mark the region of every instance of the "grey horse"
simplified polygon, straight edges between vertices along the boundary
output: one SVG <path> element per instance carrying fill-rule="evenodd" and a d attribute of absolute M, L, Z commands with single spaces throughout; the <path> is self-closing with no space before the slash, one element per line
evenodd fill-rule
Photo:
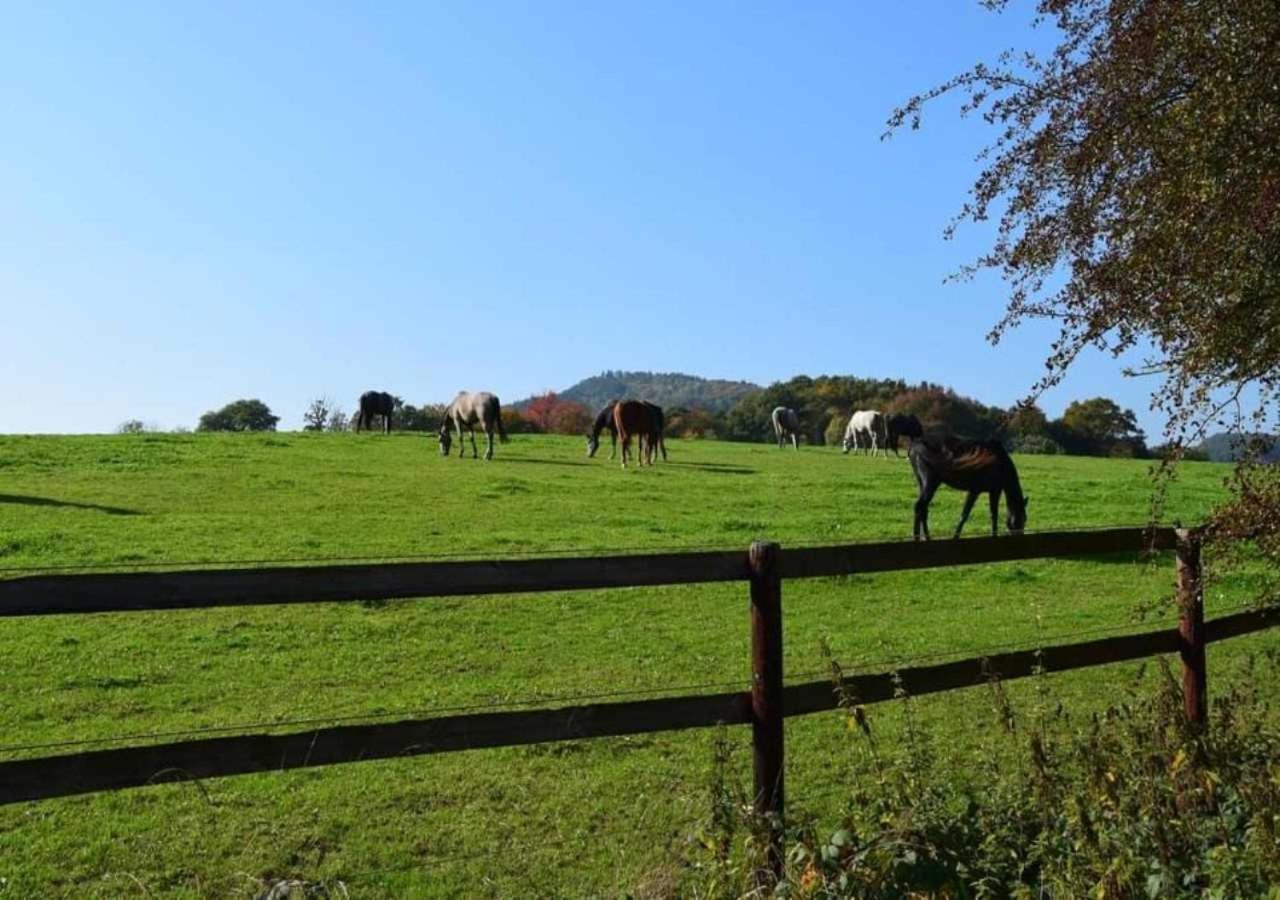
<path fill-rule="evenodd" d="M 474 458 L 478 457 L 475 436 L 475 425 L 481 424 L 487 439 L 486 460 L 491 460 L 493 456 L 495 430 L 504 444 L 507 440 L 501 417 L 500 403 L 498 397 L 491 393 L 462 391 L 457 394 L 454 399 L 446 408 L 438 435 L 441 454 L 447 457 L 450 453 L 452 438 L 450 431 L 451 422 L 456 431 L 460 450 L 460 459 L 465 453 L 463 430 L 464 426 L 470 434 Z"/>
<path fill-rule="evenodd" d="M 800 420 L 795 410 L 780 405 L 773 410 L 771 418 L 779 449 L 783 449 L 786 438 L 790 438 L 794 448 L 798 451 L 798 439 L 801 429 Z"/>
<path fill-rule="evenodd" d="M 888 444 L 886 424 L 886 420 L 881 412 L 872 410 L 862 410 L 854 412 L 847 426 L 842 443 L 843 452 L 848 453 L 851 449 L 856 450 L 864 446 L 874 455 L 878 448 L 887 458 L 887 448 Z"/>

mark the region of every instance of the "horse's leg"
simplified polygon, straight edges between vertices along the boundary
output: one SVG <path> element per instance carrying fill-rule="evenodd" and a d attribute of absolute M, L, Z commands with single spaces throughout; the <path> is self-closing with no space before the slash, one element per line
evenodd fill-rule
<path fill-rule="evenodd" d="M 611 451 L 609 456 L 609 460 L 612 461 L 615 457 L 617 451 L 618 435 L 616 428 L 609 429 L 611 437 Z"/>
<path fill-rule="evenodd" d="M 1000 495 L 999 491 L 991 491 L 989 494 L 989 500 L 992 528 L 992 537 L 998 537 L 998 525 L 999 511 Z"/>
<path fill-rule="evenodd" d="M 461 421 L 458 417 L 454 419 L 456 434 L 459 447 L 459 458 L 462 459 L 465 455 L 465 447 L 463 429 Z"/>
<path fill-rule="evenodd" d="M 964 525 L 971 513 L 973 507 L 979 495 L 979 491 L 971 489 L 967 494 L 963 505 L 962 514 L 953 536 L 956 540 L 959 538 Z"/>
<path fill-rule="evenodd" d="M 494 451 L 494 435 L 493 437 L 494 427 L 490 424 L 486 423 L 484 427 L 487 440 L 487 448 L 485 458 L 487 460 L 492 460 Z"/>
<path fill-rule="evenodd" d="M 468 423 L 468 430 L 473 451 L 473 459 L 478 459 L 478 451 L 475 436 L 475 425 L 471 423 Z"/>
<path fill-rule="evenodd" d="M 921 483 L 920 493 L 915 504 L 915 519 L 913 535 L 915 540 L 919 541 L 922 533 L 925 541 L 931 540 L 928 528 L 928 512 L 929 506 L 939 486 L 937 482 L 932 483 L 926 478 L 922 478 Z"/>
<path fill-rule="evenodd" d="M 620 433 L 621 443 L 621 467 L 626 470 L 631 437 L 629 433 L 624 431 Z"/>

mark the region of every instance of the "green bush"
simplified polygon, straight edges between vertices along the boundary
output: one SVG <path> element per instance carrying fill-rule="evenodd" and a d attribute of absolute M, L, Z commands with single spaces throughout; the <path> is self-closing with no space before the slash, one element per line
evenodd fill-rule
<path fill-rule="evenodd" d="M 1062 447 L 1055 441 L 1046 435 L 1038 434 L 1029 434 L 1015 436 L 1011 442 L 1011 450 L 1016 453 L 1050 455 L 1056 455 L 1063 452 Z"/>
<path fill-rule="evenodd" d="M 1002 742 L 1015 742 L 1016 764 L 1006 754 L 990 753 L 971 784 L 948 774 L 912 710 L 913 699 L 904 697 L 904 738 L 900 749 L 880 746 L 856 697 L 841 698 L 857 765 L 849 780 L 849 812 L 841 822 L 823 824 L 793 813 L 788 828 L 785 874 L 773 895 L 798 898 L 1001 897 L 1263 897 L 1280 881 L 1280 739 L 1271 702 L 1256 686 L 1275 684 L 1275 660 L 1253 661 L 1240 684 L 1216 700 L 1208 729 L 1200 733 L 1185 720 L 1180 690 L 1166 664 L 1153 697 L 1138 691 L 1074 731 L 1041 711 L 1025 719 L 1015 711 L 998 681 L 989 686 Z M 694 865 L 696 894 L 738 897 L 750 888 L 766 847 L 764 824 L 751 815 L 747 795 L 732 781 L 720 753 L 712 784 L 713 813 Z"/>

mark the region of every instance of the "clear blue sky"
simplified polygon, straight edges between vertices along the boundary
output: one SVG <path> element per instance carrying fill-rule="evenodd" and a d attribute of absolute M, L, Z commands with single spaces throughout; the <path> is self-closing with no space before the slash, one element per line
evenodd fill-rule
<path fill-rule="evenodd" d="M 989 403 L 1013 403 L 1039 375 L 1051 330 L 1034 327 L 993 349 L 983 338 L 1004 307 L 998 280 L 944 286 L 943 277 L 974 254 L 987 234 L 972 229 L 948 244 L 940 232 L 970 186 L 986 127 L 939 105 L 920 132 L 879 140 L 888 113 L 911 94 L 1007 47 L 1043 44 L 1021 8 L 997 17 L 968 1 L 918 3 L 249 3 L 7 4 L 0 36 L 0 297 L 4 306 L 3 431 L 108 431 L 131 417 L 170 429 L 238 397 L 260 397 L 295 428 L 310 398 L 327 393 L 349 410 L 364 388 L 388 389 L 415 403 L 448 399 L 458 388 L 489 389 L 510 401 L 608 369 L 679 371 L 765 383 L 797 374 L 839 373 L 943 382 Z M 1043 402 L 1051 415 L 1074 399 L 1104 393 L 1133 408 L 1152 437 L 1161 423 L 1147 412 L 1148 383 L 1122 379 L 1118 362 L 1096 355 Z"/>

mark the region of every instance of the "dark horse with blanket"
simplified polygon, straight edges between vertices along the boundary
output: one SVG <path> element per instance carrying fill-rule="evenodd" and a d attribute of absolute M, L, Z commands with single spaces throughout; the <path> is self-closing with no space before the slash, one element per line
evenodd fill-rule
<path fill-rule="evenodd" d="M 366 391 L 359 397 L 359 411 L 356 418 L 356 431 L 359 432 L 362 428 L 371 429 L 374 421 L 374 416 L 382 416 L 384 433 L 389 433 L 391 419 L 394 408 L 394 397 L 388 393 L 377 391 Z"/>
<path fill-rule="evenodd" d="M 997 441 L 972 441 L 950 438 L 939 441 L 919 439 L 911 442 L 908 453 L 919 488 L 918 498 L 915 503 L 914 538 L 929 540 L 928 521 L 928 507 L 938 488 L 943 484 L 967 492 L 961 517 L 954 534 L 957 539 L 979 495 L 983 493 L 989 494 L 993 537 L 998 535 L 999 496 L 1004 492 L 1007 508 L 1006 526 L 1010 533 L 1019 534 L 1025 529 L 1027 497 L 1023 494 L 1015 466 L 1002 444 Z"/>

